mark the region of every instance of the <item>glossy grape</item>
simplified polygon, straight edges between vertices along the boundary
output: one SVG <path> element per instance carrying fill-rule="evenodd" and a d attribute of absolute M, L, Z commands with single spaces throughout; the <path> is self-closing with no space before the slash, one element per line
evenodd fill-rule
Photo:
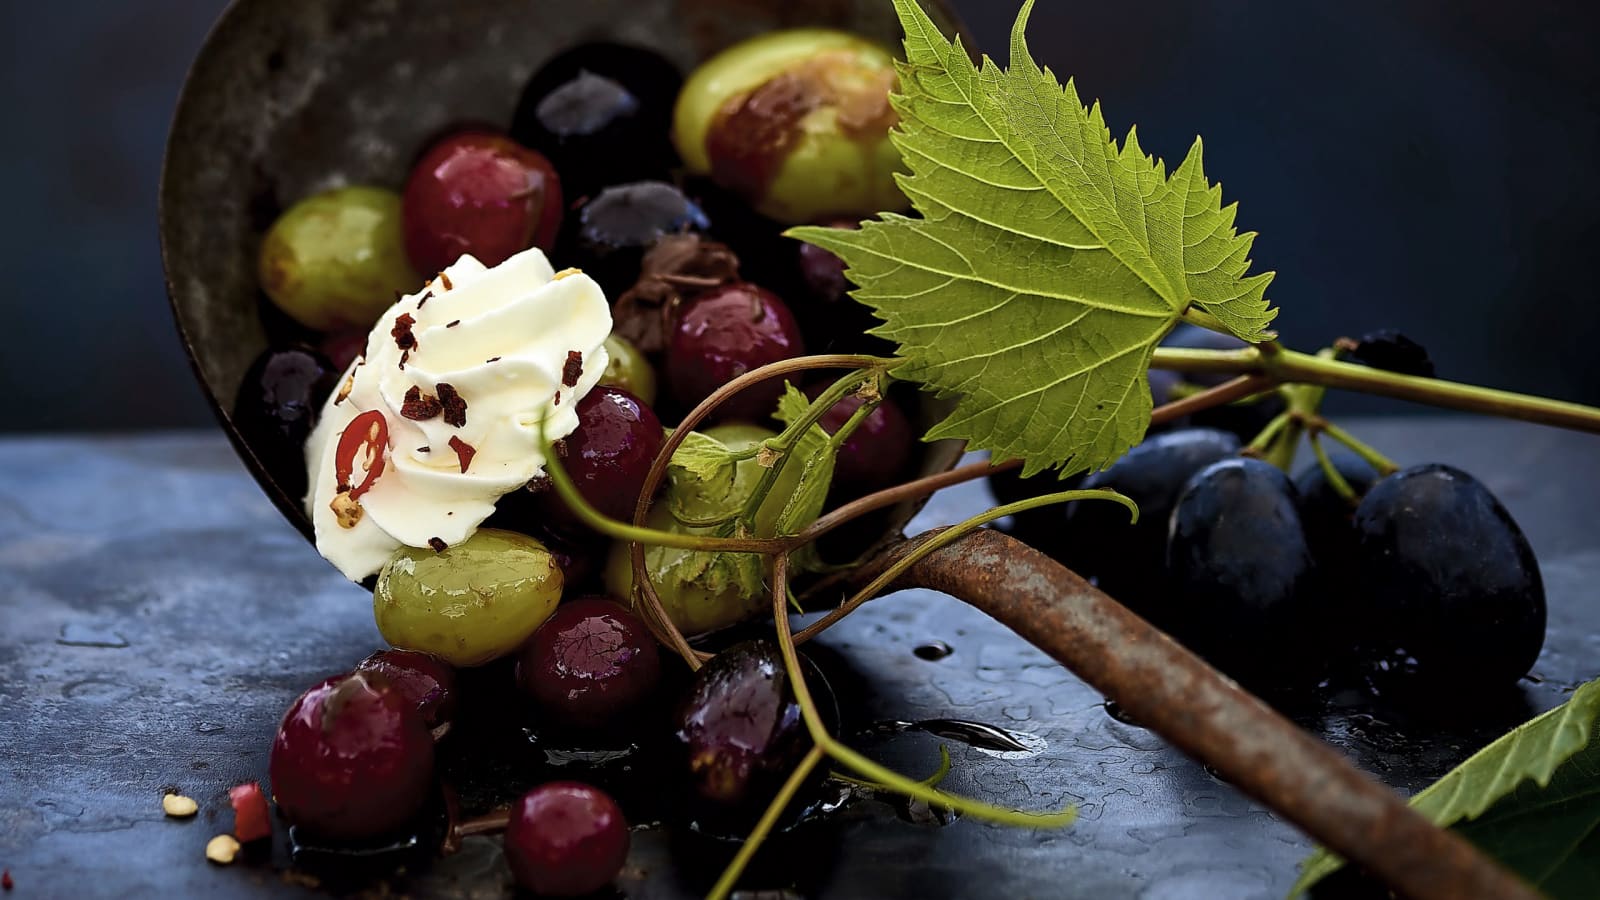
<path fill-rule="evenodd" d="M 837 497 L 853 497 L 891 486 L 905 472 L 915 440 L 910 422 L 893 400 L 885 398 L 858 426 L 839 448 L 836 456 L 832 494 Z M 830 435 L 836 433 L 862 405 L 863 400 L 854 394 L 837 401 L 817 423 Z M 807 395 L 815 399 L 828 385 L 819 384 L 807 390 Z"/>
<path fill-rule="evenodd" d="M 270 752 L 269 767 L 271 788 L 281 813 L 291 824 L 320 839 L 338 841 L 363 839 L 389 834 L 403 827 L 422 809 L 432 784 L 433 740 L 413 702 L 377 677 L 359 672 L 327 679 L 298 698 L 286 713 Z"/>
<path fill-rule="evenodd" d="M 453 722 L 458 705 L 456 690 L 456 674 L 453 668 L 443 660 L 430 654 L 407 650 L 389 649 L 372 654 L 357 665 L 355 671 L 378 676 L 416 708 L 425 726 L 439 736 Z"/>
<path fill-rule="evenodd" d="M 573 897 L 597 892 L 616 878 L 627 858 L 631 838 L 625 817 L 613 798 L 597 788 L 570 780 L 545 783 L 522 796 L 513 806 L 504 837 L 505 858 L 519 886 L 542 896 Z"/>
<path fill-rule="evenodd" d="M 584 396 L 577 408 L 579 427 L 565 439 L 565 454 L 560 460 L 586 502 L 612 520 L 631 521 L 648 472 L 665 441 L 664 431 L 654 412 L 638 398 L 620 388 L 597 386 Z M 554 491 L 544 493 L 552 516 L 565 521 L 569 527 L 577 526 L 578 520 Z"/>
<path fill-rule="evenodd" d="M 299 201 L 275 221 L 262 241 L 258 262 L 258 275 L 263 292 L 284 312 L 304 326 L 319 332 L 349 328 L 365 332 L 401 293 L 413 292 L 422 282 L 407 260 L 402 235 L 401 198 L 394 192 L 374 187 L 352 186 L 323 192 Z"/>
<path fill-rule="evenodd" d="M 298 499 L 305 494 L 307 483 L 304 446 L 320 415 L 322 406 L 338 381 L 340 373 L 325 357 L 310 348 L 293 346 L 266 350 L 246 371 L 235 400 L 232 419 L 245 443 L 288 497 Z"/>
<path fill-rule="evenodd" d="M 518 657 L 517 680 L 523 691 L 534 700 L 542 716 L 558 724 L 583 729 L 595 729 L 621 723 L 651 697 L 662 675 L 657 643 L 642 621 L 624 606 L 605 596 L 590 596 L 564 603 L 536 632 Z"/>
<path fill-rule="evenodd" d="M 681 748 L 692 795 L 714 817 L 736 820 L 761 812 L 813 744 L 776 643 L 768 640 L 744 641 L 720 652 L 699 670 L 675 720 L 675 737 Z M 831 693 L 814 667 L 808 667 L 807 684 L 821 709 L 832 706 Z"/>
<path fill-rule="evenodd" d="M 1164 433 L 1145 440 L 1108 468 L 1084 478 L 1081 488 L 1112 488 L 1134 500 L 1140 511 L 1138 524 L 1130 524 L 1127 510 L 1118 504 L 1102 501 L 1072 503 L 1067 514 L 1069 528 L 1061 552 L 1065 561 L 1081 574 L 1096 576 L 1102 588 L 1121 601 L 1143 611 L 1165 591 L 1165 562 L 1168 518 L 1186 481 L 1199 470 L 1238 451 L 1240 444 L 1236 436 L 1219 430 L 1198 428 Z"/>
<path fill-rule="evenodd" d="M 795 318 L 780 298 L 757 285 L 741 282 L 715 288 L 699 296 L 681 312 L 668 342 L 665 373 L 676 400 L 686 407 L 692 407 L 732 379 L 767 364 L 804 355 L 804 342 Z M 772 416 L 782 389 L 782 379 L 771 379 L 740 392 L 719 406 L 713 415 L 716 420 L 742 419 L 757 420 Z"/>
<path fill-rule="evenodd" d="M 1297 510 L 1297 491 L 1282 471 L 1258 459 L 1224 459 L 1201 470 L 1188 481 L 1171 513 L 1167 560 L 1171 591 L 1161 602 L 1172 612 L 1159 618 L 1174 623 L 1176 636 L 1237 678 L 1269 672 L 1280 680 L 1296 675 L 1294 660 L 1314 658 L 1320 620 L 1313 558 Z"/>
<path fill-rule="evenodd" d="M 676 186 L 661 181 L 640 181 L 607 187 L 576 209 L 562 236 L 556 257 L 562 265 L 581 268 L 601 285 L 608 297 L 617 298 L 638 280 L 643 253 L 663 235 L 688 232 L 705 233 L 712 224 L 702 209 Z"/>
<path fill-rule="evenodd" d="M 625 338 L 614 333 L 605 338 L 604 346 L 608 355 L 607 365 L 599 384 L 627 391 L 648 406 L 653 405 L 656 399 L 657 385 L 655 373 L 651 363 L 639 349 Z"/>
<path fill-rule="evenodd" d="M 471 255 L 486 266 L 494 266 L 530 246 L 552 249 L 564 210 L 562 188 L 555 169 L 544 156 L 498 133 L 475 130 L 451 134 L 430 147 L 415 165 L 405 186 L 403 211 L 406 249 L 412 263 L 420 272 L 433 273 L 452 265 L 463 255 Z"/>
<path fill-rule="evenodd" d="M 380 573 L 374 593 L 374 611 L 379 630 L 394 647 L 430 653 L 458 667 L 480 665 L 514 651 L 553 612 L 562 595 L 563 575 L 553 556 L 542 543 L 525 535 L 482 527 L 467 540 L 440 553 L 428 548 L 401 548 Z"/>
<path fill-rule="evenodd" d="M 1359 575 L 1372 605 L 1373 622 L 1414 656 L 1423 672 L 1445 683 L 1509 684 L 1528 672 L 1538 657 L 1545 637 L 1546 605 L 1542 578 L 1531 546 L 1510 513 L 1482 483 L 1460 470 L 1438 463 L 1405 469 L 1374 484 L 1357 509 L 1354 520 L 1359 542 Z"/>
<path fill-rule="evenodd" d="M 1380 477 L 1374 468 L 1359 456 L 1341 447 L 1328 448 L 1329 461 L 1355 493 L 1356 500 L 1346 499 L 1336 491 L 1320 464 L 1315 462 L 1300 471 L 1294 479 L 1299 498 L 1299 513 L 1313 554 L 1326 577 L 1350 572 L 1354 562 L 1356 542 L 1352 521 L 1358 502 Z"/>
<path fill-rule="evenodd" d="M 675 66 L 650 50 L 617 44 L 593 43 L 563 53 L 536 73 L 523 90 L 511 127 L 511 136 L 548 156 L 562 175 L 567 192 L 574 200 L 594 193 L 609 183 L 666 178 L 677 159 L 669 138 L 673 102 L 682 80 Z"/>
<path fill-rule="evenodd" d="M 880 45 L 848 33 L 818 29 L 799 29 L 762 34 L 721 52 L 691 73 L 675 108 L 673 139 L 687 168 L 733 190 L 764 215 L 786 223 L 803 223 L 905 208 L 906 201 L 892 177 L 903 165 L 887 134 L 898 119 L 887 99 L 896 82 L 893 57 Z"/>

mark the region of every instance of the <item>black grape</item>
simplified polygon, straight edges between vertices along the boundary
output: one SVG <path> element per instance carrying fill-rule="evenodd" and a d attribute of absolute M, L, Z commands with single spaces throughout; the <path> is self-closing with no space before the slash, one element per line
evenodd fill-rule
<path fill-rule="evenodd" d="M 1165 590 L 1164 565 L 1168 517 L 1183 486 L 1195 472 L 1238 451 L 1241 443 L 1234 435 L 1213 429 L 1185 429 L 1151 437 L 1106 469 L 1084 479 L 1081 488 L 1113 488 L 1133 500 L 1141 510 L 1138 524 L 1130 524 L 1127 509 L 1105 500 L 1073 503 L 1067 515 L 1068 529 L 1057 557 L 1083 575 L 1096 577 L 1103 590 L 1141 613 Z"/>
<path fill-rule="evenodd" d="M 1417 660 L 1420 673 L 1445 683 L 1509 684 L 1530 670 L 1542 649 L 1546 622 L 1546 602 L 1539 566 L 1530 545 L 1511 515 L 1486 487 L 1467 473 L 1439 463 L 1408 468 L 1375 484 L 1357 509 L 1354 522 L 1359 541 L 1359 574 L 1375 615 L 1373 622 Z"/>
<path fill-rule="evenodd" d="M 1383 329 L 1363 335 L 1352 349 L 1347 350 L 1347 359 L 1372 367 L 1407 375 L 1434 377 L 1435 367 L 1425 347 L 1397 331 L 1390 329 Z"/>
<path fill-rule="evenodd" d="M 1244 681 L 1270 673 L 1278 687 L 1316 669 L 1315 663 L 1320 659 L 1318 593 L 1315 589 L 1316 568 L 1297 508 L 1297 490 L 1283 472 L 1262 460 L 1241 458 L 1222 460 L 1203 469 L 1188 482 L 1171 514 L 1167 561 L 1172 590 L 1165 600 L 1172 608 L 1175 635 L 1224 670 Z"/>
<path fill-rule="evenodd" d="M 1293 479 L 1299 495 L 1299 511 L 1313 554 L 1322 568 L 1329 571 L 1347 571 L 1354 559 L 1356 539 L 1352 523 L 1357 503 L 1379 479 L 1377 471 L 1361 457 L 1343 448 L 1335 447 L 1328 450 L 1330 462 L 1356 494 L 1355 500 L 1347 500 L 1336 491 L 1320 464 L 1315 462 L 1300 471 Z"/>

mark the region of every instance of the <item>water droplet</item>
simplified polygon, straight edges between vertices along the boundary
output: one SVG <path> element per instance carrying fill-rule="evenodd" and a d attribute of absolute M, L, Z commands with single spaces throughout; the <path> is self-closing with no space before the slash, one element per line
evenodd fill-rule
<path fill-rule="evenodd" d="M 206 735 L 220 734 L 226 731 L 226 727 L 220 724 L 202 721 L 195 726 L 195 730 L 198 734 Z"/>
<path fill-rule="evenodd" d="M 61 628 L 57 643 L 64 646 L 107 648 L 115 649 L 128 647 L 129 643 L 123 636 L 108 627 L 90 623 L 66 623 Z"/>
<path fill-rule="evenodd" d="M 912 651 L 918 658 L 929 661 L 939 661 L 953 654 L 954 650 L 950 645 L 942 641 L 935 640 L 918 645 Z"/>
<path fill-rule="evenodd" d="M 1144 726 L 1128 714 L 1118 702 L 1114 700 L 1106 700 L 1103 705 L 1107 714 L 1117 721 L 1130 726 L 1143 728 Z"/>

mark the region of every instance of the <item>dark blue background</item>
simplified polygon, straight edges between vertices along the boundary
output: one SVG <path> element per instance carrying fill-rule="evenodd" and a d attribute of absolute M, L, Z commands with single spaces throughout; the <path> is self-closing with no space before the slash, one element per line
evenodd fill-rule
<path fill-rule="evenodd" d="M 1489 3 L 1357 2 L 1342 4 L 1160 0 L 1116 5 L 1040 0 L 1031 32 L 1035 55 L 1105 103 L 1115 131 L 1137 121 L 1145 148 L 1170 159 L 1180 157 L 1196 133 L 1205 134 L 1207 171 L 1241 207 L 1239 223 L 1258 232 L 1256 266 L 1279 272 L 1272 297 L 1285 308 L 1279 325 L 1291 344 L 1308 346 L 1374 327 L 1397 326 L 1428 344 L 1444 375 L 1593 403 L 1600 402 L 1600 373 L 1587 342 L 1600 331 L 1600 301 L 1591 272 L 1600 198 L 1596 28 L 1578 3 Z M 153 213 L 162 142 L 184 69 L 222 4 L 216 0 L 65 1 L 42 4 L 7 2 L 0 11 L 0 27 L 12 40 L 2 62 L 8 137 L 0 151 L 9 190 L 4 227 L 6 336 L 0 371 L 14 401 L 0 429 L 129 428 L 205 424 L 210 421 L 177 342 L 163 294 Z M 1012 2 L 956 0 L 983 46 L 1003 54 Z M 1345 409 L 1404 408 L 1342 401 Z"/>

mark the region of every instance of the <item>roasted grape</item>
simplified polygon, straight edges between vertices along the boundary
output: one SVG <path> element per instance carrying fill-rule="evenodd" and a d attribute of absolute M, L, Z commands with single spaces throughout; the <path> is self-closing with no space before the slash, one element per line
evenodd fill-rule
<path fill-rule="evenodd" d="M 736 191 L 764 215 L 791 224 L 905 208 L 906 202 L 893 177 L 902 162 L 887 133 L 898 119 L 888 99 L 896 81 L 893 57 L 883 47 L 853 34 L 816 28 L 767 33 L 727 49 L 692 72 L 675 107 L 673 139 L 688 169 Z"/>
<path fill-rule="evenodd" d="M 641 181 L 607 187 L 576 209 L 564 231 L 556 256 L 563 264 L 581 268 L 601 285 L 608 297 L 618 297 L 634 284 L 639 276 L 644 253 L 663 235 L 688 232 L 705 233 L 711 223 L 699 206 L 674 185 L 658 181 Z"/>
<path fill-rule="evenodd" d="M 1187 482 L 1171 514 L 1167 561 L 1171 592 L 1161 600 L 1167 610 L 1157 618 L 1172 625 L 1178 637 L 1226 671 L 1241 679 L 1271 673 L 1281 680 L 1315 670 L 1313 666 L 1298 667 L 1295 661 L 1316 659 L 1319 620 L 1314 561 L 1298 514 L 1296 489 L 1280 469 L 1258 459 L 1225 459 L 1200 470 Z"/>
<path fill-rule="evenodd" d="M 813 744 L 775 641 L 744 641 L 717 654 L 699 670 L 675 721 L 675 734 L 682 751 L 693 798 L 703 818 L 737 829 L 761 812 Z M 814 667 L 807 666 L 807 684 L 818 704 L 832 719 L 838 717 L 826 684 Z"/>
<path fill-rule="evenodd" d="M 512 122 L 511 135 L 517 140 L 546 154 L 562 174 L 567 193 L 576 200 L 615 182 L 666 178 L 677 160 L 670 141 L 672 105 L 682 78 L 672 64 L 650 50 L 617 44 L 591 43 L 559 55 L 532 77 L 524 89 Z"/>
<path fill-rule="evenodd" d="M 400 294 L 415 290 L 422 282 L 407 260 L 402 235 L 401 198 L 393 192 L 375 187 L 352 186 L 323 192 L 299 201 L 274 222 L 262 242 L 258 263 L 260 286 L 277 307 L 304 326 L 317 331 L 333 331 L 346 327 L 366 331 Z"/>
<path fill-rule="evenodd" d="M 389 649 L 372 654 L 356 666 L 355 672 L 376 674 L 388 683 L 389 687 L 415 706 L 425 725 L 440 737 L 453 721 L 458 704 L 455 688 L 455 671 L 447 662 L 429 654 L 407 650 Z"/>
<path fill-rule="evenodd" d="M 613 880 L 623 868 L 630 844 L 628 825 L 617 803 L 600 789 L 571 780 L 545 783 L 524 795 L 513 807 L 504 836 L 505 857 L 519 886 L 542 896 L 572 897 L 595 893 Z"/>
<path fill-rule="evenodd" d="M 804 355 L 804 343 L 797 322 L 785 303 L 771 292 L 753 284 L 741 282 L 718 287 L 703 294 L 681 311 L 668 343 L 665 373 L 677 401 L 690 408 L 734 378 L 767 364 Z M 758 420 L 772 415 L 783 386 L 781 379 L 771 379 L 732 396 L 713 413 L 717 420 L 739 419 Z"/>
<path fill-rule="evenodd" d="M 650 362 L 638 348 L 622 336 L 613 333 L 606 338 L 604 345 L 608 355 L 607 366 L 599 381 L 601 385 L 618 388 L 635 396 L 647 406 L 653 405 L 656 399 L 656 377 Z"/>
<path fill-rule="evenodd" d="M 340 374 L 323 355 L 308 348 L 289 347 L 266 350 L 245 373 L 236 398 L 232 419 L 245 443 L 285 494 L 297 500 L 305 494 L 307 483 L 304 446 L 319 417 L 322 405 L 335 386 Z"/>
<path fill-rule="evenodd" d="M 1528 672 L 1540 654 L 1545 634 L 1546 602 L 1540 570 L 1529 543 L 1507 510 L 1484 485 L 1465 472 L 1438 463 L 1407 468 L 1376 483 L 1356 509 L 1355 526 L 1359 540 L 1359 576 L 1371 603 L 1374 627 L 1388 628 L 1391 639 L 1415 656 L 1422 672 L 1445 683 L 1509 684 Z"/>
<path fill-rule="evenodd" d="M 654 412 L 637 397 L 619 388 L 597 386 L 584 396 L 577 408 L 579 427 L 565 439 L 565 454 L 560 461 L 587 503 L 612 520 L 631 521 L 649 469 L 665 441 L 664 431 Z M 542 495 L 548 502 L 551 515 L 574 527 L 577 523 L 576 517 L 553 490 Z"/>
<path fill-rule="evenodd" d="M 519 656 L 516 680 L 545 717 L 561 725 L 583 729 L 595 729 L 620 723 L 653 694 L 662 672 L 656 641 L 644 625 L 631 611 L 608 597 L 592 596 L 565 603 L 537 630 Z"/>
<path fill-rule="evenodd" d="M 556 171 L 545 157 L 498 133 L 474 130 L 449 135 L 428 149 L 414 167 L 404 190 L 403 211 L 406 250 L 413 265 L 423 273 L 437 272 L 455 263 L 462 255 L 471 255 L 490 268 L 530 246 L 551 250 L 563 215 L 563 193 Z"/>
<path fill-rule="evenodd" d="M 1106 470 L 1088 476 L 1081 485 L 1084 489 L 1109 488 L 1124 494 L 1137 503 L 1140 512 L 1137 524 L 1130 524 L 1127 510 L 1118 504 L 1102 501 L 1074 503 L 1067 513 L 1068 530 L 1059 553 L 1068 564 L 1087 576 L 1096 576 L 1101 587 L 1116 598 L 1141 611 L 1148 611 L 1165 590 L 1165 562 L 1168 518 L 1185 483 L 1197 471 L 1238 451 L 1240 444 L 1235 435 L 1213 429 L 1194 428 L 1157 435 L 1136 446 Z"/>
<path fill-rule="evenodd" d="M 422 809 L 432 783 L 433 739 L 411 700 L 376 675 L 359 672 L 327 679 L 298 698 L 286 713 L 270 752 L 269 769 L 272 792 L 284 817 L 294 826 L 319 839 L 338 841 L 360 840 L 392 833 L 404 826 Z"/>
<path fill-rule="evenodd" d="M 477 666 L 514 651 L 554 610 L 562 595 L 563 575 L 553 556 L 541 542 L 525 535 L 482 527 L 464 542 L 442 550 L 402 547 L 379 574 L 374 594 L 374 611 L 379 630 L 394 647 L 430 653 L 456 666 Z"/>

